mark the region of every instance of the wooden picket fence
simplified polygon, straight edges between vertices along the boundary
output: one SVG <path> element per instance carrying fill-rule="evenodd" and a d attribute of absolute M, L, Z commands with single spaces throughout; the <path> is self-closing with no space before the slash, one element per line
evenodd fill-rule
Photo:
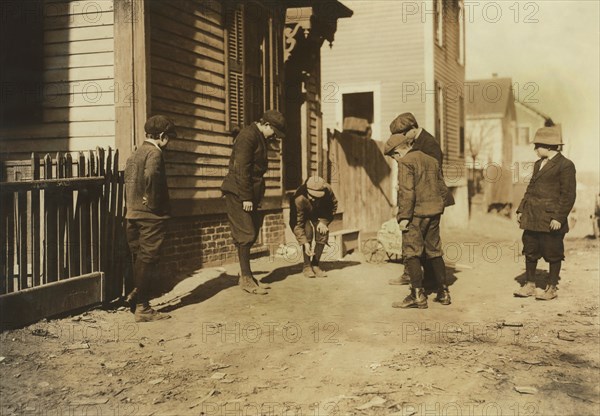
<path fill-rule="evenodd" d="M 98 272 L 103 274 L 102 299 L 107 302 L 123 295 L 123 269 L 126 258 L 123 254 L 124 230 L 124 173 L 118 170 L 118 150 L 96 148 L 96 150 L 78 154 L 78 159 L 74 160 L 70 153 L 56 155 L 54 159 L 47 153 L 42 159 L 33 152 L 29 168 L 30 180 L 0 183 L 1 204 L 0 209 L 0 296 L 39 287 Z"/>

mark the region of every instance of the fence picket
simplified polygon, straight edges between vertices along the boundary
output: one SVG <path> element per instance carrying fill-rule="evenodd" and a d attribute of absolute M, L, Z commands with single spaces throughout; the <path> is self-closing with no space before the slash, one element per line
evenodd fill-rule
<path fill-rule="evenodd" d="M 57 280 L 58 276 L 58 264 L 57 229 L 57 208 L 56 203 L 57 199 L 55 193 L 44 190 L 45 231 L 44 236 L 45 262 L 45 283 L 53 282 Z M 53 179 L 53 162 L 50 155 L 46 154 L 44 161 L 45 179 Z"/>
<path fill-rule="evenodd" d="M 27 191 L 19 191 L 17 199 L 18 231 L 17 246 L 19 278 L 19 291 L 28 287 L 28 264 L 27 257 L 28 251 L 27 228 Z"/>
<path fill-rule="evenodd" d="M 96 187 L 92 187 L 89 192 L 90 200 L 90 204 L 91 226 L 90 230 L 91 248 L 91 271 L 100 271 L 99 256 L 99 189 Z M 98 156 L 97 152 L 89 151 L 90 165 L 90 176 L 98 176 L 99 170 Z"/>
<path fill-rule="evenodd" d="M 128 253 L 127 247 L 123 247 L 123 241 L 125 240 L 124 229 L 125 223 L 124 218 L 124 172 L 118 170 L 119 156 L 118 148 L 115 152 L 113 163 L 113 170 L 115 179 L 114 183 L 116 189 L 112 192 L 115 197 L 116 210 L 113 219 L 113 225 L 112 234 L 114 237 L 112 248 L 111 257 L 115 260 L 114 264 L 115 266 L 112 270 L 112 274 L 116 289 L 116 294 L 122 294 L 124 290 L 123 283 L 123 261 L 125 261 L 124 253 Z"/>
<path fill-rule="evenodd" d="M 108 248 L 112 241 L 109 234 L 109 227 L 110 221 L 109 214 L 112 173 L 112 150 L 109 146 L 105 156 L 104 149 L 101 150 L 101 172 L 105 178 L 104 184 L 102 190 L 102 195 L 100 211 L 101 223 L 100 261 L 102 270 L 107 270 L 108 266 L 111 263 L 107 260 L 110 258 Z M 108 299 L 113 292 L 113 285 L 112 279 L 108 279 L 106 287 L 106 293 Z"/>
<path fill-rule="evenodd" d="M 31 260 L 32 286 L 39 286 L 41 277 L 40 268 L 40 191 L 35 189 L 31 191 L 31 210 L 30 214 L 31 230 Z M 32 180 L 40 180 L 40 162 L 36 153 L 32 153 L 31 160 Z"/>
<path fill-rule="evenodd" d="M 8 293 L 14 292 L 14 256 L 15 240 L 14 225 L 15 227 L 14 218 L 14 194 L 11 193 L 7 195 L 4 207 L 6 211 L 7 217 L 6 221 L 7 225 L 7 250 L 6 273 L 6 289 Z"/>
<path fill-rule="evenodd" d="M 79 275 L 78 267 L 79 263 L 78 256 L 79 252 L 78 249 L 77 228 L 74 219 L 74 191 L 70 191 L 65 194 L 66 216 L 66 239 L 67 243 L 66 250 L 67 261 L 66 265 L 67 271 L 67 275 L 71 277 Z M 65 159 L 65 178 L 73 178 L 73 160 L 71 154 L 67 152 Z"/>
<path fill-rule="evenodd" d="M 68 240 L 66 237 L 67 227 L 67 223 L 66 196 L 64 190 L 59 188 L 59 190 L 56 195 L 58 220 L 57 242 L 58 252 L 58 279 L 61 280 L 68 277 L 68 268 L 67 249 L 66 245 Z M 66 158 L 59 152 L 56 157 L 58 178 L 66 178 Z"/>

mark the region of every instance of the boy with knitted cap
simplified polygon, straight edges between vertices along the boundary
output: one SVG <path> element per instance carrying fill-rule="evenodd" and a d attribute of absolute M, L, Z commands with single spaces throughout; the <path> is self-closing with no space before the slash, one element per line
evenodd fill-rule
<path fill-rule="evenodd" d="M 574 163 L 559 153 L 563 144 L 560 126 L 538 128 L 533 140 L 535 151 L 540 159 L 535 162 L 533 173 L 524 196 L 517 210 L 517 219 L 523 232 L 522 240 L 526 266 L 526 284 L 513 294 L 518 297 L 526 297 L 535 296 L 539 300 L 550 300 L 557 297 L 557 288 L 562 260 L 564 260 L 564 236 L 569 230 L 567 219 L 576 199 L 576 172 Z M 545 291 L 536 293 L 535 279 L 537 263 L 541 257 L 549 263 L 549 276 Z"/>
<path fill-rule="evenodd" d="M 337 200 L 330 185 L 322 178 L 318 176 L 312 176 L 302 185 L 295 192 L 291 206 L 290 225 L 298 242 L 303 247 L 303 273 L 305 277 L 312 278 L 317 277 L 321 278 L 328 276 L 320 267 L 320 259 L 329 236 L 329 225 L 332 221 L 337 210 Z M 312 247 L 313 237 L 315 242 L 314 251 Z"/>
<path fill-rule="evenodd" d="M 384 153 L 395 159 L 398 164 L 398 208 L 397 219 L 400 227 L 403 231 L 402 248 L 406 268 L 410 278 L 411 292 L 402 302 L 394 302 L 392 306 L 396 308 L 428 308 L 427 299 L 423 290 L 423 271 L 421 267 L 420 257 L 424 254 L 431 264 L 439 289 L 436 300 L 445 305 L 451 304 L 449 292 L 446 282 L 445 265 L 443 261 L 439 226 L 448 192 L 437 159 L 413 148 L 414 138 L 410 138 L 402 134 L 392 134 L 385 146 Z"/>

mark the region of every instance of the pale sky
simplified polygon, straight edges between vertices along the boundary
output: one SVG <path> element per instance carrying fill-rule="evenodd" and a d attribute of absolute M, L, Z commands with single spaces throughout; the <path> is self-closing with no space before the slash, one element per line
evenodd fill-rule
<path fill-rule="evenodd" d="M 562 125 L 564 139 L 567 144 L 564 153 L 574 161 L 579 171 L 599 171 L 600 147 L 600 0 L 580 0 L 496 1 L 466 1 L 466 65 L 467 79 L 490 78 L 492 73 L 498 73 L 498 77 L 509 77 L 518 85 L 520 97 L 539 101 L 529 103 Z M 527 91 L 523 86 L 529 82 L 535 83 L 536 87 L 531 85 Z M 493 3 L 484 10 L 485 3 Z"/>

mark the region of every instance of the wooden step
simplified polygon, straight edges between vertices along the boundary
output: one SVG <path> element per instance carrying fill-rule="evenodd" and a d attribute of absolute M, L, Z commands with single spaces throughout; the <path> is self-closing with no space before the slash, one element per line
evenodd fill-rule
<path fill-rule="evenodd" d="M 328 253 L 327 258 L 332 259 L 342 259 L 348 252 L 360 249 L 360 231 L 357 229 L 343 229 L 329 233 L 329 247 L 325 248 Z"/>

